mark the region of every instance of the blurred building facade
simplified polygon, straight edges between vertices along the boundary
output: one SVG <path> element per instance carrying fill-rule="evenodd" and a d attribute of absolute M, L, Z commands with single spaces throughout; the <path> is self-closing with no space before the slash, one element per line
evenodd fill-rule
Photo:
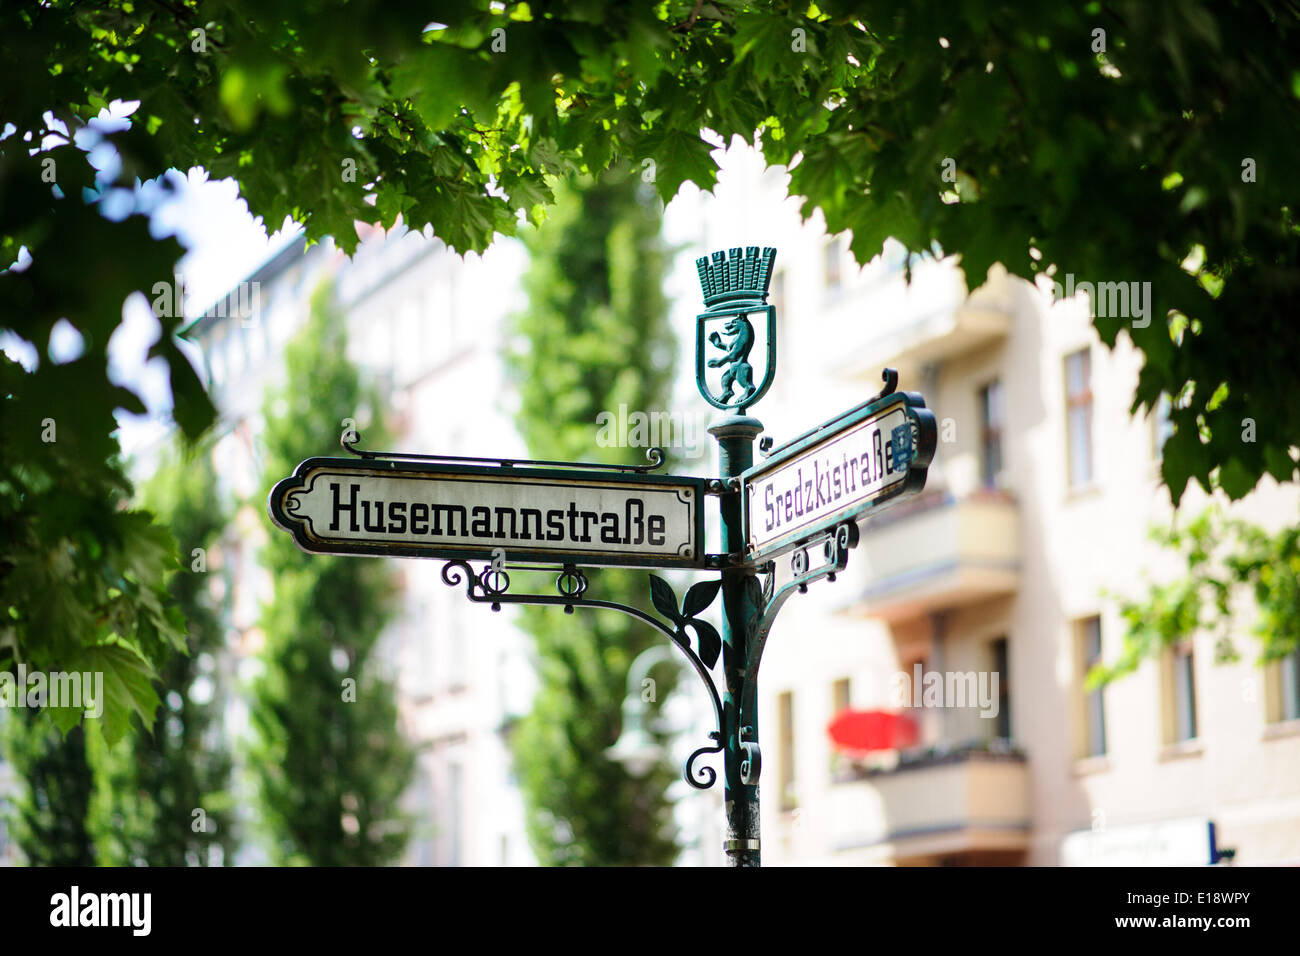
<path fill-rule="evenodd" d="M 1261 669 L 1248 613 L 1234 632 L 1241 663 L 1216 664 L 1213 635 L 1201 633 L 1101 690 L 1086 689 L 1082 679 L 1092 662 L 1117 658 L 1124 636 L 1116 599 L 1144 594 L 1144 579 L 1170 580 L 1184 563 L 1149 540 L 1148 529 L 1174 520 L 1168 493 L 1158 482 L 1165 415 L 1134 418 L 1129 411 L 1141 358 L 1123 334 L 1114 352 L 1098 341 L 1084 298 L 1054 302 L 1051 288 L 1008 277 L 998 266 L 971 296 L 953 262 L 914 256 L 909 288 L 904 250 L 894 245 L 860 270 L 842 237 L 828 238 L 819 217 L 802 224 L 781 172 L 765 172 L 753 151 L 730 149 L 714 195 L 685 197 L 671 207 L 670 237 L 689 246 L 673 277 L 678 322 L 688 343 L 700 304 L 692 257 L 736 245 L 774 245 L 780 250 L 769 300 L 777 305 L 779 357 L 776 385 L 754 412 L 778 445 L 877 392 L 883 367 L 899 369 L 899 389 L 922 391 L 939 424 L 939 443 L 925 493 L 862 523 L 862 539 L 836 583 L 818 582 L 786 604 L 765 651 L 760 688 L 764 864 L 1026 864 L 1300 863 L 1300 655 Z M 919 728 L 918 744 L 865 758 L 836 751 L 826 728 L 844 709 L 901 712 Z M 1297 521 L 1300 495 L 1268 480 L 1230 512 L 1272 529 Z M 990 706 L 933 707 L 908 685 L 931 671 L 974 691 L 982 674 Z M 1182 521 L 1199 513 L 1208 499 L 1195 487 L 1183 498 Z"/>
<path fill-rule="evenodd" d="M 289 244 L 192 324 L 188 334 L 200 344 L 220 422 L 213 457 L 227 494 L 242 504 L 224 539 L 218 560 L 229 595 L 232 656 L 227 677 L 241 681 L 256 672 L 263 636 L 258 626 L 259 607 L 272 595 L 272 583 L 257 563 L 257 551 L 270 531 L 260 477 L 263 400 L 267 388 L 283 381 L 283 349 L 307 318 L 313 294 L 328 281 L 349 326 L 349 356 L 378 391 L 383 409 L 355 411 L 364 449 L 366 415 L 381 412 L 393 441 L 383 450 L 445 455 L 525 457 L 508 415 L 500 355 L 503 318 L 522 304 L 518 287 L 525 259 L 519 245 L 502 239 L 485 256 L 456 256 L 439 241 L 401 229 L 367 232 L 351 260 L 327 241 L 307 248 L 301 238 Z M 416 825 L 404 862 L 414 865 L 530 865 L 535 862 L 525 838 L 521 798 L 513 777 L 506 736 L 513 718 L 528 709 L 533 687 L 524 638 L 509 617 L 469 603 L 463 592 L 442 582 L 440 561 L 392 560 L 399 587 L 398 609 L 377 647 L 377 665 L 396 682 L 401 729 L 418 750 L 417 772 L 406 803 Z M 236 699 L 229 719 L 233 736 L 249 733 L 245 706 Z M 338 446 L 319 449 L 322 456 L 345 454 Z"/>

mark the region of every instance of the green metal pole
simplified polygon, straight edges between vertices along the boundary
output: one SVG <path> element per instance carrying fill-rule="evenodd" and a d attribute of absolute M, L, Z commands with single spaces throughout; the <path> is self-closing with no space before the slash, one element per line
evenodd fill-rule
<path fill-rule="evenodd" d="M 746 620 L 750 619 L 746 579 L 755 575 L 743 569 L 724 569 L 722 575 L 723 618 L 722 629 L 725 690 L 723 705 L 725 742 L 724 759 L 726 833 L 725 848 L 728 866 L 757 867 L 761 865 L 758 784 L 743 784 L 740 767 L 745 755 L 740 748 L 740 711 L 744 678 L 748 667 Z M 753 441 L 764 428 L 757 419 L 743 415 L 732 415 L 708 428 L 719 444 L 719 474 L 724 483 L 748 469 L 753 464 Z M 742 552 L 745 545 L 741 522 L 741 498 L 738 490 L 728 490 L 720 496 L 722 553 L 732 555 Z M 757 741 L 757 715 L 748 715 L 747 720 L 752 731 L 748 739 Z"/>

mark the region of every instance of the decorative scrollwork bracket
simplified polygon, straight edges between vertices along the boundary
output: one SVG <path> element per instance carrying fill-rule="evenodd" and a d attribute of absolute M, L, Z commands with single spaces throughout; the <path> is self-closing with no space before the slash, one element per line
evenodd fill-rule
<path fill-rule="evenodd" d="M 721 637 L 712 625 L 698 617 L 713 601 L 722 585 L 720 580 L 701 581 L 687 590 L 679 610 L 675 593 L 667 582 L 655 575 L 650 575 L 652 604 L 672 623 L 666 623 L 637 608 L 615 602 L 587 599 L 588 579 L 581 569 L 573 565 L 564 565 L 556 576 L 555 595 L 508 593 L 511 581 L 508 570 L 488 564 L 477 574 L 467 561 L 455 560 L 444 565 L 441 578 L 449 587 L 464 584 L 470 602 L 490 605 L 495 612 L 504 604 L 562 606 L 567 614 L 579 607 L 615 610 L 650 625 L 669 638 L 691 665 L 709 693 L 718 729 L 708 734 L 713 744 L 696 749 L 684 762 L 683 777 L 695 789 L 708 789 L 716 782 L 717 773 L 711 766 L 694 767 L 696 760 L 706 754 L 723 752 L 724 748 L 724 714 L 721 698 L 710 672 L 721 651 Z M 687 628 L 694 632 L 698 651 L 693 647 Z"/>
<path fill-rule="evenodd" d="M 737 743 L 745 758 L 741 768 L 743 782 L 747 785 L 757 784 L 761 768 L 761 752 L 753 729 L 756 723 L 756 694 L 758 674 L 765 645 L 777 615 L 786 601 L 795 593 L 806 593 L 809 584 L 822 579 L 833 581 L 847 565 L 848 551 L 859 543 L 859 530 L 855 522 L 849 521 L 838 525 L 823 535 L 808 542 L 794 552 L 791 559 L 793 578 L 774 593 L 775 565 L 770 562 L 765 566 L 764 580 L 761 584 L 756 576 L 747 578 L 748 593 L 746 603 L 747 619 L 747 669 L 743 681 L 739 719 L 740 734 Z M 822 545 L 824 561 L 816 567 L 810 567 L 809 550 Z"/>
<path fill-rule="evenodd" d="M 695 750 L 685 761 L 682 775 L 693 788 L 708 789 L 716 782 L 716 772 L 711 766 L 694 767 L 702 755 L 724 751 L 724 710 L 721 697 L 710 672 L 721 652 L 722 640 L 715 627 L 698 617 L 712 604 L 721 587 L 721 579 L 700 582 L 688 589 L 680 605 L 669 583 L 651 573 L 651 601 L 667 622 L 632 606 L 585 598 L 589 582 L 582 569 L 570 564 L 558 569 L 554 594 L 509 593 L 511 580 L 508 569 L 488 564 L 476 573 L 467 561 L 449 561 L 442 569 L 443 582 L 453 587 L 464 584 L 469 600 L 500 610 L 502 604 L 559 605 L 569 614 L 579 607 L 615 610 L 648 624 L 669 638 L 686 658 L 707 690 L 714 710 L 717 729 L 708 734 L 713 743 Z M 745 785 L 757 784 L 761 771 L 761 752 L 755 731 L 757 678 L 763 650 L 778 612 L 793 593 L 805 593 L 811 583 L 823 579 L 832 581 L 847 565 L 848 551 L 859 543 L 858 526 L 850 520 L 795 549 L 791 559 L 793 578 L 776 590 L 774 564 L 770 561 L 758 570 L 765 580 L 754 574 L 746 578 L 747 667 L 742 688 L 737 746 L 743 757 L 740 770 Z M 812 568 L 809 553 L 821 545 L 824 561 Z"/>

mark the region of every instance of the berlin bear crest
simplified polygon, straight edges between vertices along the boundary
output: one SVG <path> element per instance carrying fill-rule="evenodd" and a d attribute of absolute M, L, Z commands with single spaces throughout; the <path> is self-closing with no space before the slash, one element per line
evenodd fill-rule
<path fill-rule="evenodd" d="M 766 303 L 776 249 L 752 246 L 716 252 L 696 261 L 707 311 L 697 316 L 696 355 L 697 386 L 702 396 L 713 406 L 742 413 L 761 398 L 771 384 L 775 370 L 775 309 Z M 755 358 L 764 357 L 761 377 L 756 375 L 750 353 L 762 343 Z M 750 317 L 760 315 L 767 319 L 760 335 Z M 706 359 L 706 345 L 723 353 Z M 721 369 L 720 375 L 709 373 Z"/>

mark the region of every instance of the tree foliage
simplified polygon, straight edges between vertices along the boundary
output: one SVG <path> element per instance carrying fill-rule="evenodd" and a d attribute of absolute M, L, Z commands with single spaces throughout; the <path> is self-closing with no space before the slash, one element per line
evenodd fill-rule
<path fill-rule="evenodd" d="M 511 321 L 516 344 L 508 360 L 520 400 L 516 421 L 532 455 L 545 459 L 641 464 L 645 450 L 596 446 L 597 415 L 625 403 L 633 410 L 660 410 L 668 399 L 675 345 L 661 286 L 668 258 L 660 236 L 660 214 L 636 177 L 617 172 L 559 188 L 559 201 L 545 225 L 525 238 L 532 261 L 525 280 L 530 307 Z M 636 655 L 664 638 L 624 615 L 596 610 L 564 615 L 554 608 L 524 607 L 522 624 L 534 636 L 539 687 L 532 709 L 514 729 L 511 742 L 526 807 L 528 834 L 538 860 L 547 865 L 671 864 L 677 852 L 664 794 L 676 770 L 662 761 L 639 779 L 606 755 L 621 733 L 628 670 Z M 650 591 L 645 573 L 609 570 L 592 573 L 592 589 L 605 599 L 645 608 Z M 661 701 L 674 685 L 671 673 L 656 686 Z"/>
<path fill-rule="evenodd" d="M 392 862 L 404 850 L 410 828 L 398 805 L 414 771 L 414 754 L 398 730 L 394 686 L 375 671 L 374 648 L 391 610 L 394 587 L 388 565 L 381 560 L 335 555 L 304 555 L 287 535 L 273 533 L 259 557 L 275 584 L 274 599 L 262 610 L 264 672 L 253 683 L 250 719 L 257 736 L 250 762 L 258 781 L 263 819 L 272 841 L 272 859 L 278 864 L 337 865 L 380 865 Z M 348 359 L 346 327 L 326 284 L 313 297 L 311 317 L 286 350 L 287 381 L 266 398 L 263 473 L 266 492 L 303 460 L 335 449 L 347 419 L 361 420 L 366 402 L 358 372 Z M 379 433 L 367 437 L 382 442 Z"/>
<path fill-rule="evenodd" d="M 44 718 L 39 710 L 25 709 L 7 713 L 0 725 L 8 758 L 13 765 L 19 784 L 10 819 L 11 834 L 30 866 L 91 866 L 95 864 L 95 848 L 88 821 L 95 780 L 87 757 L 85 729 L 77 725 L 65 735 Z"/>
<path fill-rule="evenodd" d="M 231 788 L 231 760 L 221 718 L 228 699 L 216 660 L 225 644 L 221 602 L 213 595 L 212 580 L 221 570 L 211 564 L 229 516 L 218 494 L 216 475 L 205 449 L 192 453 L 174 447 L 142 490 L 142 498 L 176 538 L 183 566 L 170 580 L 170 594 L 186 619 L 186 653 L 172 655 L 159 671 L 163 700 L 158 719 L 150 729 L 135 723 L 129 736 L 114 748 L 91 737 L 92 760 L 99 784 L 91 815 L 98 856 L 106 865 L 205 866 L 217 859 L 229 865 L 236 849 Z"/>
<path fill-rule="evenodd" d="M 0 325 L 35 347 L 43 362 L 33 373 L 1 365 L 6 460 L 0 479 L 3 600 L 18 612 L 4 637 L 26 657 L 61 661 L 101 642 L 110 610 L 125 614 L 136 630 L 117 635 L 152 662 L 181 637 L 153 606 L 159 568 L 120 556 L 157 550 L 149 525 L 105 506 L 122 477 L 112 467 L 111 408 L 139 408 L 140 398 L 107 378 L 105 351 L 127 294 L 169 278 L 181 246 L 149 232 L 147 191 L 168 168 L 200 167 L 237 180 L 252 212 L 274 226 L 291 214 L 313 239 L 330 234 L 351 251 L 356 221 L 432 228 L 456 250 L 480 250 L 553 202 L 552 178 L 630 164 L 651 174 L 664 201 L 688 181 L 711 189 L 717 172 L 702 130 L 757 143 L 770 163 L 787 164 L 806 215 L 820 208 L 832 233 L 852 229 L 854 254 L 864 262 L 892 235 L 914 250 L 956 252 L 973 288 L 996 260 L 1018 275 L 1095 282 L 1151 282 L 1149 317 L 1137 322 L 1099 311 L 1094 325 L 1108 344 L 1125 329 L 1144 357 L 1133 409 L 1149 408 L 1163 393 L 1176 400 L 1161 472 L 1176 503 L 1191 479 L 1240 498 L 1265 474 L 1292 480 L 1300 436 L 1300 382 L 1291 368 L 1300 346 L 1294 315 L 1300 267 L 1290 162 L 1300 151 L 1300 71 L 1293 59 L 1300 14 L 1286 4 L 1123 1 L 1050 3 L 827 0 L 812 5 L 773 0 L 414 2 L 407 0 L 175 0 L 169 3 L 52 1 L 0 8 L 0 124 L 0 267 L 20 263 L 0 276 Z M 192 436 L 211 420 L 213 410 L 172 337 L 178 317 L 163 315 L 153 352 L 170 366 L 175 420 Z M 44 360 L 52 328 L 64 317 L 84 336 L 85 355 L 61 366 Z M 136 103 L 128 129 L 94 128 L 109 103 Z M 103 140 L 121 164 L 97 174 L 88 147 Z M 67 598 L 34 608 L 22 598 L 50 587 Z M 38 441 L 45 418 L 61 425 L 57 449 Z M 87 523 L 104 543 L 104 556 L 77 534 Z"/>
<path fill-rule="evenodd" d="M 219 844 L 228 860 L 234 848 L 227 794 L 230 760 L 211 727 L 225 698 L 215 692 L 202 704 L 191 693 L 202 662 L 222 644 L 223 630 L 209 591 L 207 574 L 183 572 L 170 576 L 170 594 L 184 618 L 187 652 L 170 656 L 156 679 L 165 696 L 164 715 L 152 732 L 136 717 L 125 737 L 113 745 L 106 740 L 108 724 L 97 720 L 71 730 L 66 737 L 32 710 L 9 719 L 3 735 L 17 774 L 20 794 L 16 835 L 28 861 L 36 865 L 168 865 L 207 864 L 209 846 Z M 206 459 L 184 462 L 176 459 L 162 466 L 143 493 L 167 527 L 183 543 L 210 550 L 226 520 L 215 494 L 215 477 Z M 194 809 L 206 812 L 206 830 L 194 830 Z"/>
<path fill-rule="evenodd" d="M 1274 534 L 1241 519 L 1227 517 L 1219 506 L 1210 506 L 1182 528 L 1153 528 L 1152 539 L 1186 559 L 1186 573 L 1166 583 L 1148 582 L 1146 592 L 1140 599 L 1121 599 L 1120 608 L 1126 630 L 1121 656 L 1111 665 L 1097 667 L 1089 679 L 1095 686 L 1133 672 L 1143 660 L 1154 657 L 1166 648 L 1203 631 L 1216 636 L 1216 661 L 1227 662 L 1240 659 L 1233 637 L 1250 605 L 1254 615 L 1253 635 L 1260 640 L 1260 664 L 1275 660 L 1300 650 L 1300 527 L 1287 527 Z"/>
<path fill-rule="evenodd" d="M 0 460 L 0 605 L 5 611 L 0 628 L 0 669 L 12 670 L 21 662 L 29 672 L 103 672 L 105 692 L 102 730 L 110 741 L 125 735 L 132 712 L 149 722 L 159 702 L 151 683 L 157 676 L 154 664 L 184 646 L 184 618 L 168 597 L 167 578 L 177 567 L 173 538 L 147 512 L 126 509 L 131 487 L 118 460 L 110 409 L 82 391 L 86 360 L 44 368 L 47 375 L 31 374 L 0 354 L 0 433 L 6 445 Z M 44 708 L 63 732 L 80 722 L 83 712 L 77 708 Z"/>

